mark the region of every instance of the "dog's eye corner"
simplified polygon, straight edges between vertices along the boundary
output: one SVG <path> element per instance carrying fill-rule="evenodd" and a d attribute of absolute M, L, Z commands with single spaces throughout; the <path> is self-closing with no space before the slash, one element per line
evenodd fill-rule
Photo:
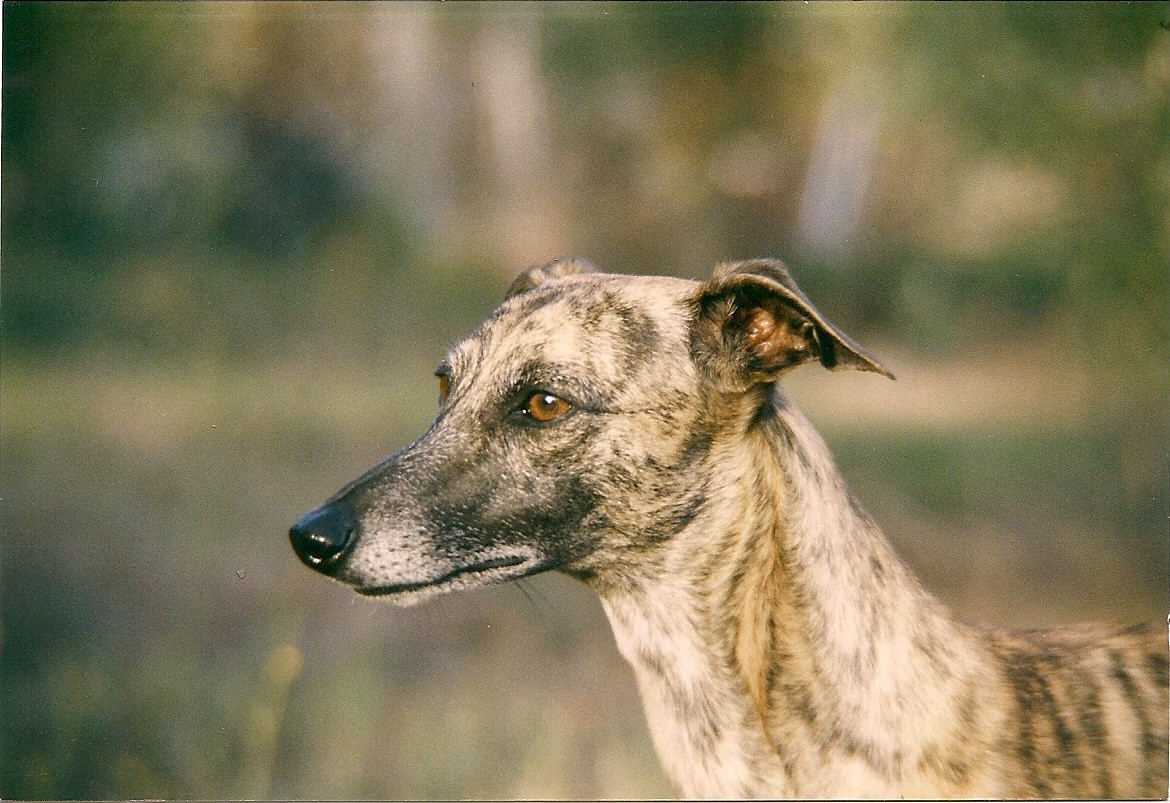
<path fill-rule="evenodd" d="M 542 391 L 537 391 L 529 396 L 525 404 L 521 409 L 521 413 L 527 418 L 538 423 L 550 423 L 566 415 L 572 408 L 572 404 L 564 399 L 552 394 Z"/>
<path fill-rule="evenodd" d="M 438 373 L 437 377 L 439 381 L 439 401 L 440 405 L 445 404 L 449 395 L 450 387 L 450 376 L 444 373 Z"/>

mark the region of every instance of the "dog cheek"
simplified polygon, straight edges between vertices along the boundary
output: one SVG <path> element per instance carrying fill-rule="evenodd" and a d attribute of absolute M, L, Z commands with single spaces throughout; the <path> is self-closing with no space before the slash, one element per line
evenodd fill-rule
<path fill-rule="evenodd" d="M 535 542 L 554 564 L 561 565 L 591 552 L 596 546 L 599 527 L 598 520 L 599 497 L 595 491 L 587 486 L 579 477 L 571 477 L 558 485 L 553 495 L 540 504 L 528 507 L 518 512 L 514 520 L 517 535 Z"/>
<path fill-rule="evenodd" d="M 691 524 L 706 508 L 708 492 L 705 466 L 714 436 L 694 420 L 681 422 L 674 417 L 643 416 L 635 428 L 631 424 L 624 437 L 610 438 L 606 449 L 592 457 L 603 495 L 616 501 L 609 513 L 614 523 L 633 538 L 646 545 L 664 542 Z"/>
<path fill-rule="evenodd" d="M 576 475 L 561 475 L 547 468 L 556 464 L 556 455 L 546 454 L 539 459 L 525 460 L 500 452 L 433 477 L 426 517 L 436 528 L 436 548 L 445 553 L 456 554 L 514 544 L 536 547 L 553 564 L 559 564 L 587 550 L 588 538 L 585 523 L 598 507 L 598 495 Z"/>

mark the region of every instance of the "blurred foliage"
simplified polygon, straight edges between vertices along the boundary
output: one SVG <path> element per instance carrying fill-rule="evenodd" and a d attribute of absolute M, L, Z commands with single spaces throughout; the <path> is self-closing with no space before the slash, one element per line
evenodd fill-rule
<path fill-rule="evenodd" d="M 395 154 L 370 155 L 395 119 L 382 119 L 368 109 L 395 79 L 380 74 L 373 45 L 360 45 L 364 23 L 391 28 L 390 36 L 414 34 L 416 28 L 442 42 L 426 53 L 443 82 L 477 70 L 451 53 L 482 29 L 494 31 L 516 16 L 540 25 L 532 35 L 545 131 L 555 155 L 525 155 L 539 176 L 518 186 L 493 187 L 491 147 L 476 122 L 475 97 L 452 97 L 451 131 L 416 135 L 448 141 L 443 175 L 429 177 L 455 205 L 454 219 L 477 220 L 488 209 L 520 204 L 514 192 L 543 199 L 551 191 L 578 233 L 555 241 L 580 242 L 603 263 L 701 276 L 709 262 L 735 254 L 784 253 L 846 307 L 868 310 L 870 325 L 888 328 L 920 313 L 898 302 L 903 284 L 925 270 L 936 285 L 931 302 L 949 320 L 985 293 L 1027 301 L 1023 313 L 1143 321 L 1137 342 L 1117 332 L 1083 341 L 1166 355 L 1167 65 L 1164 9 L 1154 3 L 897 9 L 895 6 L 846 11 L 816 5 L 808 9 L 737 4 L 462 9 L 449 13 L 279 6 L 264 9 L 12 3 L 6 9 L 4 195 L 8 271 L 5 278 L 4 341 L 27 349 L 87 348 L 95 339 L 115 344 L 155 320 L 136 323 L 116 273 L 153 274 L 143 293 L 195 300 L 173 287 L 194 272 L 226 286 L 201 288 L 198 297 L 215 314 L 232 301 L 234 275 L 259 275 L 294 285 L 328 261 L 362 259 L 375 281 L 419 265 L 421 295 L 432 297 L 470 266 L 511 272 L 498 244 L 460 244 L 460 233 L 426 231 L 428 223 L 414 220 L 406 170 L 388 178 L 384 161 L 410 158 L 418 142 L 405 134 Z M 798 228 L 800 177 L 818 129 L 818 110 L 826 92 L 870 72 L 869 102 L 883 106 L 875 177 L 853 177 L 870 184 L 869 212 L 845 253 L 803 248 Z M 752 159 L 774 158 L 762 184 L 743 187 L 717 173 L 750 170 Z M 520 214 L 492 239 L 520 236 L 507 229 L 526 224 Z M 164 356 L 188 347 L 188 337 L 162 347 Z M 394 31 L 397 18 L 426 17 Z M 964 193 L 986 192 L 964 207 Z M 1095 315 L 1103 306 L 1124 314 Z"/>
<path fill-rule="evenodd" d="M 8 3 L 3 6 L 2 225 L 0 229 L 0 797 L 646 797 L 670 794 L 651 756 L 631 682 L 589 593 L 556 577 L 400 612 L 365 606 L 298 566 L 280 533 L 305 508 L 427 424 L 433 364 L 490 309 L 520 266 L 575 252 L 610 270 L 704 276 L 718 259 L 783 256 L 809 295 L 862 341 L 888 345 L 902 377 L 929 365 L 963 378 L 982 359 L 1069 393 L 1018 423 L 958 410 L 948 427 L 904 417 L 896 429 L 876 428 L 864 393 L 824 428 L 845 472 L 910 562 L 963 615 L 1020 624 L 1085 616 L 1147 617 L 1165 612 L 1170 366 L 1170 8 L 1165 3 L 855 4 L 658 3 L 574 4 Z M 1015 399 L 1010 378 L 992 392 Z"/>

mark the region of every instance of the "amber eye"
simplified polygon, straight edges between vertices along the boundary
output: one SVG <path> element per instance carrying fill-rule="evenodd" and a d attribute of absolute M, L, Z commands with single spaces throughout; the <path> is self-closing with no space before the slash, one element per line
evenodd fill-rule
<path fill-rule="evenodd" d="M 445 374 L 438 375 L 439 383 L 439 400 L 440 404 L 445 403 L 448 397 L 450 388 L 450 377 Z"/>
<path fill-rule="evenodd" d="M 561 417 L 570 411 L 572 405 L 565 400 L 554 395 L 542 392 L 538 392 L 529 397 L 523 409 L 524 414 L 535 421 L 542 423 L 549 423 Z"/>

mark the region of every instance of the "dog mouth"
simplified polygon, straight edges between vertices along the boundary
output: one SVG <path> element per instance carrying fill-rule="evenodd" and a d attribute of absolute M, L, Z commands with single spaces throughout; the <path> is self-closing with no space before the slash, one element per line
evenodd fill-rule
<path fill-rule="evenodd" d="M 549 568 L 533 554 L 513 554 L 487 558 L 481 561 L 458 567 L 431 579 L 402 583 L 397 583 L 355 588 L 358 593 L 372 597 L 397 597 L 428 596 L 453 590 L 508 581 L 529 575 Z"/>

